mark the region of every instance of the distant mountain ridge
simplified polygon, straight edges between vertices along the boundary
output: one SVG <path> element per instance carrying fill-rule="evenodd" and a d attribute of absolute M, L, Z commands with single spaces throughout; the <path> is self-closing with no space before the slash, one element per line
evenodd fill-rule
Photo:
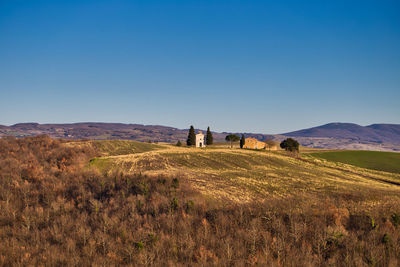
<path fill-rule="evenodd" d="M 180 130 L 176 128 L 164 126 L 154 125 L 131 124 L 117 123 L 87 122 L 83 122 L 79 123 L 59 124 L 20 123 L 10 126 L 0 126 L 0 135 L 10 135 L 19 137 L 36 135 L 41 134 L 46 134 L 55 138 L 78 139 L 122 139 L 142 141 L 172 142 L 178 140 L 184 140 L 181 138 L 186 138 L 186 131 Z"/>
<path fill-rule="evenodd" d="M 12 136 L 21 137 L 45 134 L 55 138 L 78 139 L 120 139 L 133 140 L 145 142 L 168 142 L 172 143 L 178 141 L 185 142 L 188 134 L 188 129 L 180 129 L 172 127 L 157 125 L 91 122 L 82 122 L 80 123 L 48 124 L 28 123 L 20 123 L 10 126 L 0 125 L 0 136 Z M 325 125 L 278 135 L 271 135 L 258 133 L 244 133 L 246 137 L 253 137 L 263 141 L 270 139 L 280 141 L 289 136 L 297 139 L 301 145 L 318 148 L 333 149 L 378 150 L 393 151 L 400 151 L 400 124 L 374 124 L 367 126 L 362 126 L 351 123 L 330 123 Z M 224 141 L 228 132 L 213 132 L 214 140 L 218 142 Z M 240 135 L 243 133 L 235 133 Z"/>
<path fill-rule="evenodd" d="M 396 144 L 400 145 L 400 124 L 374 124 L 367 126 L 361 126 L 357 124 L 349 123 L 330 123 L 324 125 L 282 134 L 286 136 L 299 137 L 315 137 L 334 138 L 338 138 L 356 140 L 369 142 L 382 143 L 387 143 Z"/>
<path fill-rule="evenodd" d="M 18 137 L 31 136 L 41 134 L 46 134 L 53 137 L 71 139 L 122 139 L 142 141 L 163 142 L 170 142 L 185 141 L 188 133 L 188 129 L 180 129 L 168 126 L 154 125 L 131 124 L 117 123 L 89 122 L 80 122 L 82 123 L 57 124 L 19 123 L 11 126 L 6 126 L 0 125 L 0 136 L 4 136 L 9 135 Z M 258 134 L 250 133 L 245 133 L 246 136 L 250 137 L 254 137 L 261 140 L 270 139 L 274 139 L 273 135 Z M 225 141 L 225 136 L 230 133 L 223 132 L 223 133 L 213 132 L 214 141 Z M 197 132 L 201 130 L 205 133 L 205 129 L 196 129 Z"/>

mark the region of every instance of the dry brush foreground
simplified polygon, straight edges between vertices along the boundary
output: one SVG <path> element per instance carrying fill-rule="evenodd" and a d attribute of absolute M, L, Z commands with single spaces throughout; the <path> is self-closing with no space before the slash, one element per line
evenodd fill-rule
<path fill-rule="evenodd" d="M 400 262 L 400 201 L 396 175 L 318 161 L 311 157 L 298 159 L 279 154 L 248 151 L 209 150 L 201 151 L 177 149 L 166 146 L 154 152 L 143 146 L 144 152 L 136 150 L 135 154 L 99 157 L 105 153 L 98 147 L 82 144 L 78 145 L 42 136 L 22 139 L 0 138 L 0 265 L 93 266 L 105 265 L 232 266 L 258 265 L 281 266 L 398 266 Z M 224 195 L 218 187 L 218 183 L 230 192 Z M 196 178 L 196 174 L 205 182 L 203 188 Z M 209 183 L 211 194 L 206 192 Z M 239 193 L 237 197 L 228 195 Z"/>

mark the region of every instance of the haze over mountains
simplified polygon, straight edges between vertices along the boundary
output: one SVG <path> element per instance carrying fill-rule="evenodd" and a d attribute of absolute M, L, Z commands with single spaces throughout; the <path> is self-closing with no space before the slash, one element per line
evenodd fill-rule
<path fill-rule="evenodd" d="M 400 124 L 374 124 L 367 126 L 361 126 L 357 124 L 349 123 L 330 123 L 325 125 L 282 134 L 285 136 L 289 136 L 294 137 L 299 140 L 302 145 L 321 148 L 338 149 L 348 149 L 375 150 L 400 151 Z"/>
<path fill-rule="evenodd" d="M 374 124 L 367 126 L 361 126 L 356 124 L 350 123 L 329 123 L 329 124 L 307 129 L 286 133 L 283 135 L 290 136 L 315 137 L 319 137 L 342 138 L 373 142 L 382 143 L 387 143 L 400 144 L 400 125 L 392 124 Z"/>
<path fill-rule="evenodd" d="M 311 147 L 331 149 L 352 149 L 375 150 L 400 151 L 400 124 L 374 124 L 367 126 L 362 126 L 350 123 L 330 123 L 325 125 L 282 134 L 269 135 L 267 134 L 245 133 L 246 137 L 254 137 L 260 140 L 272 139 L 279 141 L 289 136 L 297 139 L 302 145 Z M 9 135 L 19 137 L 43 134 L 58 138 L 77 139 L 125 139 L 141 141 L 164 142 L 175 142 L 178 140 L 185 141 L 187 136 L 187 129 L 179 129 L 172 127 L 153 125 L 130 124 L 114 123 L 88 123 L 54 124 L 21 123 L 10 126 L 6 126 L 0 125 L 0 136 L 5 136 Z M 221 133 L 213 132 L 214 140 L 223 142 L 227 132 Z"/>

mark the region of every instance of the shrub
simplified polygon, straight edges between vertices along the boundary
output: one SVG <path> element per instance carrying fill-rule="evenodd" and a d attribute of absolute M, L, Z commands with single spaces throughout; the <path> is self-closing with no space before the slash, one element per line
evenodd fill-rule
<path fill-rule="evenodd" d="M 178 208 L 178 201 L 176 197 L 175 197 L 171 200 L 170 205 L 171 212 L 172 211 L 176 211 Z"/>
<path fill-rule="evenodd" d="M 395 213 L 391 215 L 391 220 L 394 226 L 397 227 L 399 226 L 400 222 L 400 215 L 399 215 L 396 213 Z"/>
<path fill-rule="evenodd" d="M 178 178 L 174 178 L 172 181 L 172 187 L 176 189 L 179 187 L 179 179 Z"/>
<path fill-rule="evenodd" d="M 186 203 L 185 208 L 186 213 L 189 213 L 194 210 L 194 201 L 190 200 L 189 199 Z"/>
<path fill-rule="evenodd" d="M 299 144 L 297 140 L 290 138 L 288 138 L 284 140 L 280 143 L 280 146 L 281 148 L 286 150 L 287 151 L 294 152 L 298 152 L 299 150 Z"/>
<path fill-rule="evenodd" d="M 390 242 L 390 236 L 389 235 L 385 233 L 382 238 L 382 243 L 387 244 L 391 243 Z"/>
<path fill-rule="evenodd" d="M 144 243 L 140 241 L 135 243 L 136 248 L 140 250 L 144 248 Z"/>

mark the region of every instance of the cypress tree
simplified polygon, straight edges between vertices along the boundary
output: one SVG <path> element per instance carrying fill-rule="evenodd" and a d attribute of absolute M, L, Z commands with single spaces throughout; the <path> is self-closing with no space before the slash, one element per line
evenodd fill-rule
<path fill-rule="evenodd" d="M 213 143 L 213 136 L 210 130 L 210 127 L 207 128 L 206 139 L 206 145 L 212 145 Z"/>
<path fill-rule="evenodd" d="M 196 138 L 195 131 L 193 126 L 191 126 L 189 130 L 189 132 L 187 140 L 187 146 L 194 146 L 196 142 Z"/>
<path fill-rule="evenodd" d="M 240 140 L 240 148 L 244 148 L 243 147 L 245 143 L 245 137 L 243 133 Z"/>

